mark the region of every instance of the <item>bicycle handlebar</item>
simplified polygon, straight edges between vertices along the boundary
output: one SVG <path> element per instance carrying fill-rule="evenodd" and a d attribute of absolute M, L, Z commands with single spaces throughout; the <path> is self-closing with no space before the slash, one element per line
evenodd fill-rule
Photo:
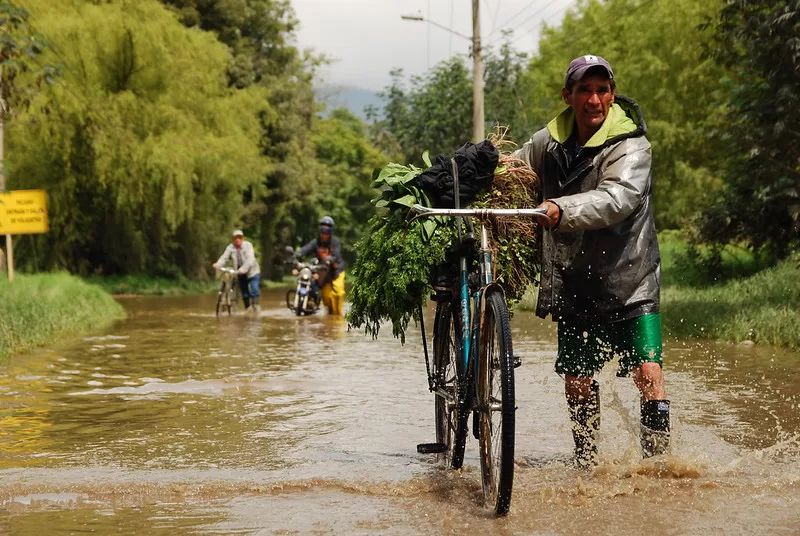
<path fill-rule="evenodd" d="M 235 269 L 223 266 L 224 267 L 217 267 L 216 270 L 222 272 L 226 272 L 226 273 L 238 275 L 238 273 Z"/>
<path fill-rule="evenodd" d="M 409 221 L 410 222 L 420 217 L 433 216 L 449 216 L 453 217 L 464 216 L 473 216 L 482 219 L 487 219 L 491 216 L 524 216 L 543 217 L 547 218 L 545 208 L 507 209 L 441 209 L 425 207 L 419 204 L 414 204 L 409 211 L 416 213 Z"/>

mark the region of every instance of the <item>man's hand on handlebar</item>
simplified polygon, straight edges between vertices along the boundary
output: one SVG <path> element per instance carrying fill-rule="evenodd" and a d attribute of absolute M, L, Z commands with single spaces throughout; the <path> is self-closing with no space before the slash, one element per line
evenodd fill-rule
<path fill-rule="evenodd" d="M 545 208 L 546 210 L 547 220 L 539 220 L 544 227 L 548 229 L 553 229 L 557 227 L 560 222 L 561 216 L 561 209 L 557 204 L 550 201 L 545 201 L 536 208 Z"/>

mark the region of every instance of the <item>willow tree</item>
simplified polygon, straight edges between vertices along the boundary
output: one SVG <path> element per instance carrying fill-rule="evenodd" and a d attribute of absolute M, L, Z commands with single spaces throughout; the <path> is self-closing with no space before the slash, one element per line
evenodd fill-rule
<path fill-rule="evenodd" d="M 245 91 L 232 89 L 228 83 L 230 51 L 211 34 L 187 29 L 157 0 L 92 4 L 79 0 L 24 0 L 34 23 L 51 41 L 53 58 L 65 66 L 65 81 L 33 98 L 29 109 L 8 126 L 10 182 L 15 188 L 45 188 L 48 192 L 51 231 L 35 241 L 40 268 L 64 268 L 84 274 L 91 271 L 202 275 L 208 263 L 217 256 L 233 225 L 241 223 L 241 200 L 245 191 L 258 192 L 267 162 L 259 145 L 262 118 L 275 117 L 263 89 L 255 86 Z"/>

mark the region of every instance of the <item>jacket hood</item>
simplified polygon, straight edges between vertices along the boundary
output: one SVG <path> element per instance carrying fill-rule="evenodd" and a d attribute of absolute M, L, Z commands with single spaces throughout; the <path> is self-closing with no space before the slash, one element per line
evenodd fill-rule
<path fill-rule="evenodd" d="M 640 107 L 633 99 L 620 95 L 616 95 L 614 103 L 609 110 L 608 115 L 598 131 L 589 140 L 583 147 L 600 147 L 608 143 L 615 142 L 625 138 L 642 136 L 646 134 L 646 127 Z M 560 143 L 565 143 L 572 133 L 575 127 L 575 115 L 573 110 L 568 107 L 547 124 L 547 130 L 554 139 Z"/>

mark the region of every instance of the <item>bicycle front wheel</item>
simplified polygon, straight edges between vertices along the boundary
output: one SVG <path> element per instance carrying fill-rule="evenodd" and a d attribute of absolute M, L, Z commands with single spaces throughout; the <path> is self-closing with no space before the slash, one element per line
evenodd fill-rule
<path fill-rule="evenodd" d="M 496 515 L 505 515 L 510 508 L 514 468 L 515 412 L 514 365 L 509 314 L 504 297 L 501 292 L 492 292 L 486 296 L 484 318 L 481 330 L 480 351 L 477 374 L 477 405 L 479 412 L 479 435 L 481 470 L 485 506 L 493 508 Z"/>
<path fill-rule="evenodd" d="M 441 302 L 437 305 L 434 328 L 434 342 L 435 410 L 436 442 L 447 446 L 443 454 L 446 464 L 455 469 L 462 467 L 467 436 L 467 415 L 466 404 L 460 404 L 464 399 L 464 386 L 461 380 L 460 370 L 461 328 L 459 319 L 460 315 L 451 302 Z"/>
<path fill-rule="evenodd" d="M 238 310 L 239 291 L 238 284 L 232 283 L 229 290 L 227 298 L 228 304 L 227 303 L 229 316 Z"/>
<path fill-rule="evenodd" d="M 225 308 L 224 303 L 224 299 L 226 292 L 225 283 L 223 282 L 220 289 L 218 293 L 216 304 L 216 316 L 219 316 L 221 312 L 224 312 Z"/>

